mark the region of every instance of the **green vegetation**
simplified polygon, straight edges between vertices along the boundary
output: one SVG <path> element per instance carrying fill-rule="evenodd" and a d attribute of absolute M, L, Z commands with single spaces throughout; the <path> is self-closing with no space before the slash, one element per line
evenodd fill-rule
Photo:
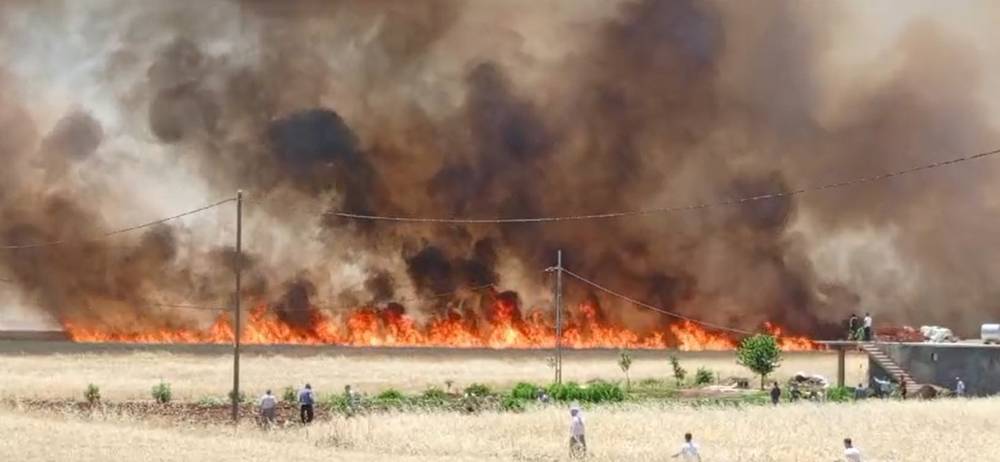
<path fill-rule="evenodd" d="M 291 386 L 287 386 L 283 389 L 282 396 L 282 400 L 289 403 L 297 403 L 297 393 L 295 387 Z"/>
<path fill-rule="evenodd" d="M 672 355 L 670 357 L 670 361 L 674 377 L 676 382 L 676 386 L 679 388 L 681 387 L 686 376 L 687 371 L 681 366 L 677 357 Z"/>
<path fill-rule="evenodd" d="M 826 392 L 826 396 L 829 401 L 838 402 L 846 402 L 852 400 L 854 392 L 854 388 L 844 387 L 830 387 Z"/>
<path fill-rule="evenodd" d="M 154 400 L 159 403 L 164 404 L 170 402 L 172 398 L 171 386 L 167 383 L 162 381 L 151 389 L 151 393 Z"/>
<path fill-rule="evenodd" d="M 228 394 L 228 399 L 231 404 L 235 399 L 236 402 L 241 404 L 247 402 L 247 397 L 244 391 L 240 391 L 237 396 L 232 389 Z"/>
<path fill-rule="evenodd" d="M 87 403 L 93 405 L 99 402 L 101 398 L 99 386 L 91 383 L 86 388 L 84 392 L 84 397 Z"/>
<path fill-rule="evenodd" d="M 737 362 L 746 367 L 761 377 L 761 390 L 763 390 L 766 376 L 776 370 L 781 360 L 781 352 L 775 337 L 767 334 L 757 334 L 750 337 L 744 338 L 739 345 L 737 349 Z"/>
<path fill-rule="evenodd" d="M 375 399 L 379 401 L 402 401 L 406 400 L 405 395 L 401 392 L 393 388 L 389 388 L 381 392 L 377 395 Z"/>
<path fill-rule="evenodd" d="M 703 367 L 699 367 L 697 371 L 696 371 L 694 383 L 699 386 L 711 384 L 715 378 L 715 374 L 714 374 L 709 370 Z"/>
<path fill-rule="evenodd" d="M 523 382 L 519 382 L 514 387 L 511 392 L 512 397 L 523 400 L 532 400 L 536 398 L 537 391 L 541 388 L 532 384 Z"/>
<path fill-rule="evenodd" d="M 229 402 L 225 400 L 220 397 L 214 396 L 202 396 L 196 401 L 196 405 L 200 407 L 218 407 L 223 406 L 228 404 Z"/>
<path fill-rule="evenodd" d="M 448 394 L 443 390 L 438 387 L 432 386 L 422 392 L 421 397 L 422 399 L 430 401 L 443 401 L 448 398 Z"/>
<path fill-rule="evenodd" d="M 483 397 L 495 395 L 493 391 L 490 387 L 482 384 L 474 383 L 465 388 L 464 393 L 470 396 Z"/>

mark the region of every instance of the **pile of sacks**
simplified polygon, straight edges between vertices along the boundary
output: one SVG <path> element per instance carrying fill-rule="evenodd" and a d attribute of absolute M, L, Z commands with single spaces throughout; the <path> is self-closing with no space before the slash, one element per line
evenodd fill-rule
<path fill-rule="evenodd" d="M 950 329 L 938 326 L 922 326 L 920 330 L 925 342 L 938 343 L 953 342 L 957 342 L 958 338 L 953 333 Z"/>
<path fill-rule="evenodd" d="M 823 376 L 816 374 L 809 374 L 802 372 L 797 372 L 789 381 L 789 388 L 792 401 L 800 399 L 819 400 L 825 396 L 825 392 L 829 385 L 828 380 Z"/>

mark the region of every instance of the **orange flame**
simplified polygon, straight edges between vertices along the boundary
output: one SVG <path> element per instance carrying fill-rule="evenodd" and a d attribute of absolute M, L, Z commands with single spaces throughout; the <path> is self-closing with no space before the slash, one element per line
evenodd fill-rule
<path fill-rule="evenodd" d="M 531 310 L 523 316 L 515 300 L 495 295 L 484 318 L 472 314 L 450 311 L 420 325 L 397 305 L 381 309 L 367 306 L 337 317 L 320 310 L 309 311 L 309 325 L 300 327 L 281 320 L 266 304 L 260 304 L 250 311 L 241 335 L 242 342 L 250 344 L 287 344 L 392 347 L 513 348 L 554 348 L 556 336 L 552 321 L 540 310 Z M 662 331 L 655 331 L 642 334 L 603 322 L 598 307 L 590 303 L 582 303 L 569 313 L 561 338 L 561 344 L 567 348 L 614 348 L 653 349 L 676 348 L 683 351 L 732 350 L 738 343 L 738 339 L 723 333 L 709 331 L 690 321 L 674 323 Z M 151 329 L 126 332 L 110 331 L 65 323 L 64 328 L 71 340 L 79 342 L 172 343 L 210 343 L 223 344 L 232 342 L 233 330 L 229 313 L 221 313 L 208 329 Z M 777 338 L 782 349 L 788 351 L 818 350 L 820 346 L 806 337 L 785 335 L 780 327 L 765 323 L 765 330 Z"/>

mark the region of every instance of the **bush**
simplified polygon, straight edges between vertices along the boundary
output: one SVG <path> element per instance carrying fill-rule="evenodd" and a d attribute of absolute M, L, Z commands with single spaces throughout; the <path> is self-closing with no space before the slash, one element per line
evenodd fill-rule
<path fill-rule="evenodd" d="M 481 384 L 474 383 L 469 386 L 465 388 L 464 392 L 469 395 L 472 396 L 484 397 L 493 395 L 494 394 L 493 390 L 489 387 L 485 385 Z"/>
<path fill-rule="evenodd" d="M 405 399 L 405 395 L 397 389 L 390 388 L 383 391 L 376 396 L 376 399 L 380 401 L 401 401 Z"/>
<path fill-rule="evenodd" d="M 832 387 L 827 390 L 826 394 L 828 401 L 839 402 L 846 402 L 852 400 L 853 396 L 853 389 L 846 387 Z"/>
<path fill-rule="evenodd" d="M 525 382 L 520 382 L 515 385 L 510 394 L 514 398 L 525 400 L 531 400 L 536 399 L 538 390 L 541 387 Z"/>
<path fill-rule="evenodd" d="M 298 395 L 296 389 L 292 386 L 287 386 L 283 389 L 282 396 L 282 400 L 289 403 L 296 403 L 298 399 Z"/>
<path fill-rule="evenodd" d="M 505 396 L 501 402 L 501 409 L 505 411 L 510 412 L 519 413 L 525 411 L 525 404 L 523 400 L 512 396 Z"/>
<path fill-rule="evenodd" d="M 172 395 L 171 389 L 169 384 L 161 381 L 159 384 L 153 387 L 151 392 L 153 399 L 157 402 L 162 404 L 167 403 L 171 401 Z"/>
<path fill-rule="evenodd" d="M 712 383 L 716 375 L 704 367 L 699 367 L 696 372 L 695 379 L 695 385 L 707 385 Z"/>
<path fill-rule="evenodd" d="M 625 400 L 626 396 L 624 391 L 618 384 L 605 382 L 595 382 L 587 387 L 585 390 L 586 401 L 593 403 L 610 402 L 620 402 Z"/>
<path fill-rule="evenodd" d="M 422 392 L 421 396 L 422 398 L 429 401 L 442 402 L 446 400 L 448 396 L 445 391 L 438 387 L 432 386 Z"/>
<path fill-rule="evenodd" d="M 94 384 L 88 384 L 84 392 L 84 397 L 87 403 L 93 405 L 100 401 L 101 397 L 99 387 Z"/>
<path fill-rule="evenodd" d="M 246 402 L 247 398 L 245 392 L 240 391 L 237 397 L 232 389 L 228 394 L 229 403 L 232 403 L 234 400 L 234 395 L 237 403 L 241 404 Z"/>
<path fill-rule="evenodd" d="M 686 376 L 687 372 L 680 364 L 678 358 L 674 355 L 670 356 L 670 361 L 677 388 L 680 388 Z"/>

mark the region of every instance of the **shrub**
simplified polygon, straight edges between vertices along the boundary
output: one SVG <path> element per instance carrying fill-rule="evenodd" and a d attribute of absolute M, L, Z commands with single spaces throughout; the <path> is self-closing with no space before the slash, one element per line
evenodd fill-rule
<path fill-rule="evenodd" d="M 670 356 L 670 361 L 674 377 L 676 382 L 676 386 L 680 388 L 686 376 L 687 372 L 680 364 L 678 358 L 674 355 Z"/>
<path fill-rule="evenodd" d="M 464 392 L 471 396 L 476 396 L 481 397 L 490 396 L 494 394 L 491 388 L 485 385 L 481 384 L 474 383 L 465 388 Z"/>
<path fill-rule="evenodd" d="M 286 402 L 293 403 L 297 403 L 298 395 L 296 389 L 292 386 L 287 386 L 283 389 L 282 396 L 282 400 Z"/>
<path fill-rule="evenodd" d="M 167 403 L 171 401 L 172 395 L 171 389 L 169 384 L 161 381 L 158 385 L 154 386 L 151 391 L 152 396 L 155 401 L 162 404 Z"/>
<path fill-rule="evenodd" d="M 100 401 L 101 397 L 99 388 L 97 385 L 90 383 L 86 388 L 84 392 L 84 397 L 87 403 L 93 405 Z"/>
<path fill-rule="evenodd" d="M 436 401 L 442 401 L 446 400 L 448 396 L 445 391 L 438 387 L 432 386 L 422 392 L 421 397 L 427 400 Z"/>
<path fill-rule="evenodd" d="M 587 387 L 585 390 L 586 401 L 593 403 L 610 402 L 620 402 L 625 400 L 626 396 L 624 391 L 618 384 L 605 382 L 595 382 Z"/>
<path fill-rule="evenodd" d="M 247 398 L 245 392 L 241 391 L 236 395 L 232 389 L 228 394 L 228 399 L 231 404 L 234 400 L 234 396 L 237 403 L 241 404 L 246 402 Z"/>
<path fill-rule="evenodd" d="M 525 400 L 532 400 L 536 398 L 539 387 L 529 383 L 521 382 L 516 384 L 512 390 L 510 395 L 515 398 Z"/>
<path fill-rule="evenodd" d="M 501 409 L 505 411 L 510 412 L 519 413 L 525 411 L 525 405 L 523 400 L 512 396 L 505 396 L 501 401 Z"/>
<path fill-rule="evenodd" d="M 622 350 L 619 355 L 618 364 L 620 368 L 624 373 L 626 378 L 626 384 L 627 388 L 630 388 L 630 384 L 629 371 L 633 361 L 632 355 L 628 351 Z"/>
<path fill-rule="evenodd" d="M 390 388 L 383 391 L 376 396 L 376 399 L 380 401 L 401 401 L 405 399 L 405 395 L 397 389 Z"/>
<path fill-rule="evenodd" d="M 828 401 L 839 402 L 845 402 L 850 401 L 853 397 L 853 389 L 846 387 L 832 387 L 827 390 L 826 394 Z"/>
<path fill-rule="evenodd" d="M 713 382 L 715 375 L 709 370 L 703 367 L 699 367 L 695 375 L 695 385 L 707 385 Z"/>

